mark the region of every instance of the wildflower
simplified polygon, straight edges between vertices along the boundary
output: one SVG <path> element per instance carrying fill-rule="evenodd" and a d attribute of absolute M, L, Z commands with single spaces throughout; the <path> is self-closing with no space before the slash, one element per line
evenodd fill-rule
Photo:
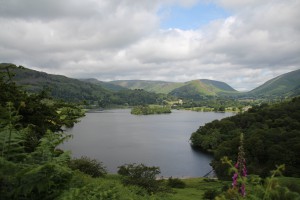
<path fill-rule="evenodd" d="M 238 173 L 234 173 L 233 178 L 232 176 L 233 181 L 232 185 L 234 188 L 238 185 L 237 184 Z"/>
<path fill-rule="evenodd" d="M 239 176 L 242 178 L 247 176 L 247 172 L 245 156 L 243 144 L 243 138 L 244 140 L 243 133 L 242 133 L 240 137 L 240 144 L 239 148 L 238 157 L 236 164 L 233 166 L 236 168 L 236 172 L 234 174 L 232 178 L 233 180 L 232 184 L 233 188 L 239 187 L 238 188 L 240 193 L 244 198 L 246 195 L 246 189 L 245 184 L 242 180 L 242 183 L 238 183 L 238 180 Z"/>

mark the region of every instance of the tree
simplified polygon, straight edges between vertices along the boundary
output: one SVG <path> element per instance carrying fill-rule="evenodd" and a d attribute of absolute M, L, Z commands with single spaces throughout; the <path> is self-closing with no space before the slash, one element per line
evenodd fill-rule
<path fill-rule="evenodd" d="M 143 164 L 124 164 L 126 165 L 119 166 L 118 174 L 122 175 L 123 177 L 123 183 L 126 185 L 135 185 L 143 188 L 147 190 L 149 192 L 147 193 L 157 192 L 161 190 L 162 186 L 160 181 L 156 180 L 156 176 L 161 173 L 159 167 L 149 167 Z"/>

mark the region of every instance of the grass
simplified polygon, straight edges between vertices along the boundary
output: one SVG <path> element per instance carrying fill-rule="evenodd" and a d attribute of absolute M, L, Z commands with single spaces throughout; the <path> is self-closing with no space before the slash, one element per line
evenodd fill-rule
<path fill-rule="evenodd" d="M 204 199 L 204 193 L 209 190 L 220 191 L 225 187 L 223 186 L 231 187 L 231 181 L 223 181 L 215 179 L 201 178 L 189 178 L 185 179 L 180 179 L 185 183 L 186 187 L 182 189 L 173 188 L 174 193 L 159 194 L 155 194 L 150 197 L 151 200 L 162 200 L 160 199 L 167 200 L 197 200 Z M 280 185 L 288 187 L 291 191 L 300 193 L 300 178 L 286 177 L 276 177 Z M 101 183 L 110 184 L 117 184 L 117 185 L 121 184 L 121 176 L 117 174 L 108 174 L 103 178 L 96 178 L 86 177 L 85 180 L 86 183 L 91 183 L 94 181 Z M 246 189 L 247 193 L 251 194 L 251 193 L 255 192 L 253 184 L 247 184 Z M 146 199 L 150 199 L 147 197 L 143 197 L 140 199 Z M 249 177 L 251 176 L 253 175 L 249 175 Z M 127 191 L 128 187 L 126 190 Z"/>
<path fill-rule="evenodd" d="M 225 186 L 223 185 L 228 185 L 232 183 L 228 181 L 222 181 L 213 179 L 201 178 L 190 178 L 188 179 L 183 179 L 183 181 L 186 185 L 186 188 L 182 189 L 174 189 L 175 193 L 171 195 L 170 199 L 175 200 L 196 200 L 203 199 L 203 197 L 204 193 L 208 190 L 220 190 Z"/>
<path fill-rule="evenodd" d="M 300 194 L 300 178 L 290 177 L 278 177 L 278 181 L 280 185 L 284 186 L 290 189 L 291 191 L 296 192 Z"/>

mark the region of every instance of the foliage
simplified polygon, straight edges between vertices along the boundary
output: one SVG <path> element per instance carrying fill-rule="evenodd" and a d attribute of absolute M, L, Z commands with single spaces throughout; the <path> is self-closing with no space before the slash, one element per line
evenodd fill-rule
<path fill-rule="evenodd" d="M 192 145 L 204 151 L 214 152 L 214 159 L 212 165 L 216 172 L 219 178 L 229 178 L 226 172 L 228 167 L 223 165 L 220 160 L 222 157 L 227 156 L 232 160 L 236 160 L 239 143 L 240 132 L 244 132 L 244 150 L 246 154 L 247 166 L 249 173 L 257 174 L 266 177 L 271 169 L 276 165 L 285 163 L 286 167 L 284 174 L 290 176 L 300 177 L 300 119 L 300 98 L 298 97 L 290 101 L 269 105 L 264 104 L 254 107 L 247 112 L 241 113 L 235 116 L 219 120 L 212 121 L 204 126 L 199 127 L 199 129 L 191 135 L 191 139 Z"/>
<path fill-rule="evenodd" d="M 20 119 L 20 117 L 16 111 L 15 110 L 11 102 L 7 102 L 8 119 L 2 121 L 2 123 L 0 122 L 1 127 L 0 132 L 0 152 L 2 157 L 4 157 L 9 160 L 19 160 L 22 156 L 23 158 L 24 148 L 23 144 L 25 140 L 24 140 L 27 129 L 23 129 L 20 131 L 16 130 L 15 125 Z"/>
<path fill-rule="evenodd" d="M 63 193 L 58 199 L 60 200 L 87 199 L 91 199 L 98 200 L 96 199 L 107 200 L 119 200 L 123 199 L 125 200 L 138 199 L 137 195 L 135 195 L 129 190 L 118 183 L 109 181 L 102 181 L 98 180 L 96 181 L 92 181 L 92 183 L 87 184 L 80 188 L 73 188 Z"/>
<path fill-rule="evenodd" d="M 124 164 L 126 165 L 119 166 L 118 174 L 122 175 L 124 177 L 123 178 L 122 182 L 126 185 L 135 185 L 143 188 L 147 190 L 149 194 L 150 193 L 153 193 L 158 192 L 164 190 L 160 180 L 156 180 L 156 176 L 161 173 L 159 167 L 149 167 L 143 164 Z"/>
<path fill-rule="evenodd" d="M 68 168 L 66 164 L 70 158 L 68 153 L 57 154 L 55 150 L 56 144 L 61 144 L 57 141 L 63 141 L 62 136 L 48 132 L 42 139 L 39 145 L 34 152 L 28 153 L 24 153 L 23 159 L 15 160 L 7 159 L 4 157 L 0 157 L 1 166 L 0 169 L 0 184 L 1 196 L 4 199 L 52 199 L 60 194 L 63 190 L 67 188 L 72 176 L 73 172 Z M 13 157 L 16 152 L 10 152 Z"/>
<path fill-rule="evenodd" d="M 60 120 L 60 116 L 55 110 L 70 105 L 63 103 L 58 103 L 46 98 L 44 93 L 37 95 L 30 95 L 24 92 L 11 81 L 12 76 L 8 69 L 6 73 L 1 73 L 0 80 L 1 90 L 5 87 L 5 91 L 0 93 L 0 151 L 0 199 L 53 199 L 58 196 L 63 190 L 67 189 L 73 174 L 72 170 L 66 165 L 70 158 L 68 151 L 59 153 L 55 148 L 71 136 L 59 131 L 64 124 L 64 120 Z M 77 122 L 73 117 L 73 123 Z"/>
<path fill-rule="evenodd" d="M 211 111 L 220 112 L 228 111 L 231 112 L 242 112 L 242 109 L 248 106 L 256 105 L 257 103 L 258 102 L 248 101 L 243 101 L 233 97 L 225 96 L 201 96 L 201 99 L 200 97 L 196 100 L 184 100 L 183 104 L 181 105 L 177 105 L 177 108 L 187 109 L 195 111 L 208 112 L 213 112 Z"/>
<path fill-rule="evenodd" d="M 97 160 L 88 158 L 89 157 L 84 156 L 83 157 L 75 159 L 72 159 L 69 164 L 69 167 L 74 170 L 78 169 L 80 171 L 93 177 L 100 177 L 105 175 L 106 174 L 107 174 L 106 168 L 104 167 L 102 162 L 98 162 Z"/>
<path fill-rule="evenodd" d="M 52 162 L 48 162 L 42 165 L 33 166 L 29 168 L 24 169 L 19 175 L 18 180 L 19 178 L 19 184 L 14 195 L 18 197 L 26 196 L 26 198 L 31 199 L 52 199 L 59 195 L 63 190 L 67 188 L 72 176 L 72 172 L 68 168 L 58 164 Z"/>
<path fill-rule="evenodd" d="M 186 186 L 186 185 L 183 181 L 178 178 L 174 178 L 170 177 L 167 182 L 167 185 L 172 188 L 185 188 Z"/>
<path fill-rule="evenodd" d="M 232 161 L 225 157 L 222 158 L 222 163 L 230 166 L 229 173 L 234 173 L 233 178 L 232 184 L 232 188 L 230 188 L 224 193 L 215 198 L 218 200 L 227 199 L 260 199 L 264 200 L 283 199 L 300 199 L 300 193 L 291 192 L 288 188 L 280 186 L 275 176 L 282 176 L 282 172 L 285 170 L 285 165 L 277 166 L 277 169 L 272 171 L 270 177 L 268 177 L 264 180 L 264 184 L 262 184 L 261 178 L 257 176 L 253 176 L 249 178 L 247 176 L 246 163 L 245 158 L 245 154 L 243 146 L 244 138 L 242 133 L 240 139 L 240 144 L 239 148 L 237 161 L 235 165 L 232 164 Z M 246 193 L 246 184 L 248 191 Z"/>
<path fill-rule="evenodd" d="M 254 176 L 239 178 L 239 181 L 243 183 L 247 188 L 247 192 L 242 195 L 237 187 L 233 187 L 228 189 L 228 190 L 217 197 L 216 196 L 216 200 L 235 199 L 249 199 L 254 200 L 258 199 L 267 200 L 278 200 L 285 199 L 287 200 L 300 199 L 300 193 L 294 192 L 290 190 L 286 187 L 282 185 L 280 185 L 277 176 L 281 176 L 284 169 L 284 165 L 279 165 L 281 166 L 277 166 L 277 169 L 271 172 L 271 176 L 263 180 L 259 176 Z M 228 160 L 228 158 L 224 158 L 222 161 L 230 166 L 230 171 L 237 171 L 231 160 Z M 242 177 L 241 173 L 238 177 Z"/>
<path fill-rule="evenodd" d="M 32 152 L 38 145 L 39 140 L 43 137 L 47 130 L 54 132 L 61 132 L 63 126 L 72 127 L 76 123 L 78 118 L 84 116 L 84 112 L 82 108 L 77 106 L 77 105 L 54 100 L 49 97 L 46 91 L 44 91 L 38 94 L 29 94 L 25 92 L 12 81 L 14 75 L 11 74 L 10 70 L 16 68 L 15 66 L 10 66 L 10 65 L 5 68 L 1 68 L 0 73 L 0 112 L 1 123 L 0 125 L 3 131 L 10 131 L 14 123 L 14 128 L 17 132 L 27 128 L 26 133 L 22 134 L 21 133 L 24 145 L 23 145 L 26 152 Z M 2 89 L 6 89 L 3 92 Z"/>
<path fill-rule="evenodd" d="M 220 192 L 218 190 L 214 189 L 210 189 L 206 191 L 205 192 L 203 196 L 203 199 L 214 200 L 217 195 L 219 195 Z"/>
<path fill-rule="evenodd" d="M 133 107 L 131 111 L 131 114 L 138 115 L 142 115 L 159 114 L 164 114 L 171 113 L 171 109 L 169 107 L 165 106 L 166 107 L 156 106 L 135 106 L 137 107 Z"/>

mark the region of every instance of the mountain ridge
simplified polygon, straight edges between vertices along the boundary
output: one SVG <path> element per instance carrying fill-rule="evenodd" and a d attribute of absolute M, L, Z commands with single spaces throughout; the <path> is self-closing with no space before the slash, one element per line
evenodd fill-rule
<path fill-rule="evenodd" d="M 96 100 L 110 94 L 110 91 L 106 90 L 101 86 L 95 84 L 79 81 L 81 80 L 71 78 L 61 75 L 56 75 L 38 71 L 30 69 L 20 66 L 18 67 L 12 64 L 2 63 L 0 66 L 0 73 L 7 69 L 13 75 L 12 80 L 16 82 L 18 86 L 19 85 L 23 87 L 29 92 L 33 93 L 43 91 L 41 90 L 46 90 L 50 92 L 51 96 L 55 96 L 56 98 L 63 99 L 70 101 L 76 100 L 81 101 L 87 99 L 92 100 Z"/>
<path fill-rule="evenodd" d="M 147 91 L 152 92 L 167 94 L 177 87 L 184 85 L 184 83 L 176 82 L 161 81 L 143 80 L 117 80 L 115 81 L 110 81 L 110 83 L 114 84 L 131 89 L 143 89 Z"/>
<path fill-rule="evenodd" d="M 298 69 L 278 76 L 265 82 L 265 83 L 259 86 L 248 92 L 247 91 L 247 95 L 252 96 L 279 96 L 277 95 L 284 96 L 293 96 L 300 95 L 300 69 Z"/>
<path fill-rule="evenodd" d="M 103 99 L 107 96 L 115 92 L 131 89 L 132 90 L 140 89 L 149 92 L 174 96 L 178 98 L 184 98 L 188 99 L 199 100 L 206 96 L 212 96 L 216 97 L 221 96 L 225 96 L 235 98 L 263 98 L 284 97 L 300 95 L 300 69 L 283 74 L 267 81 L 263 84 L 247 92 L 240 92 L 231 87 L 229 84 L 219 81 L 207 79 L 200 79 L 183 82 L 154 81 L 150 80 L 121 80 L 105 82 L 94 78 L 84 79 L 75 79 L 60 75 L 55 75 L 37 71 L 30 69 L 21 66 L 17 67 L 13 64 L 7 63 L 0 63 L 0 69 L 4 70 L 8 66 L 12 65 L 11 71 L 16 74 L 14 80 L 16 80 L 18 84 L 26 87 L 30 91 L 40 91 L 46 88 L 52 89 L 52 95 L 61 98 L 67 99 L 78 98 L 78 100 L 90 99 L 94 100 Z"/>

